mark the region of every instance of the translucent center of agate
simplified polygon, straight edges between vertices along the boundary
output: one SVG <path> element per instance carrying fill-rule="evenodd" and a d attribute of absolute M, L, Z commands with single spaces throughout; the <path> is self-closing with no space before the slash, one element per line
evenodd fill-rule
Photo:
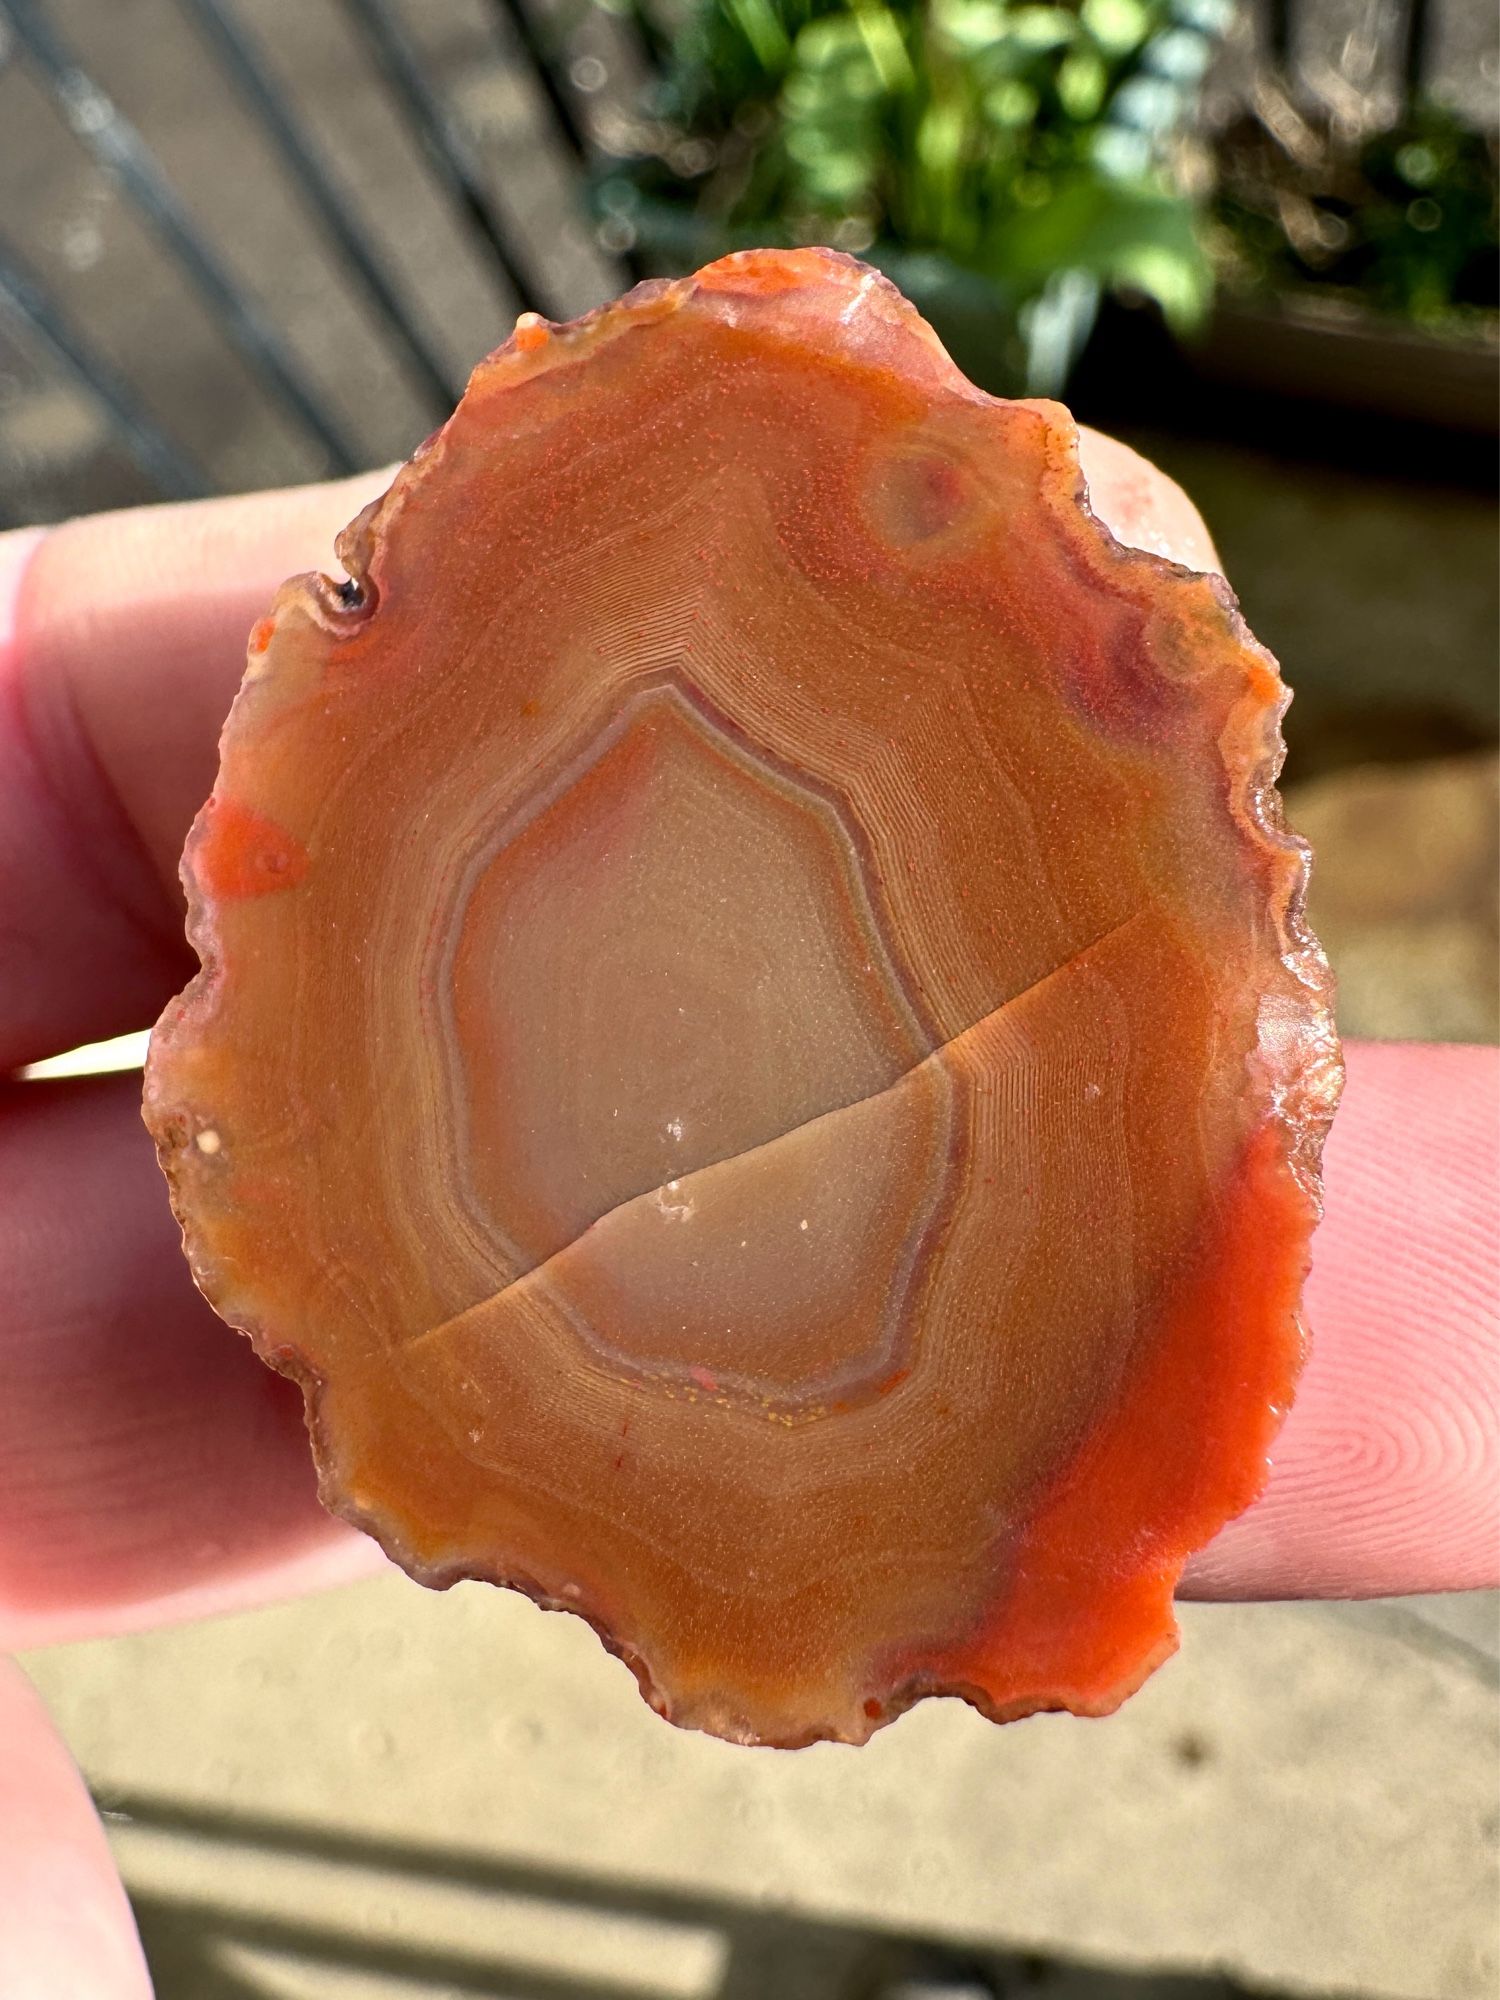
<path fill-rule="evenodd" d="M 608 727 L 495 827 L 463 880 L 450 960 L 439 977 L 449 998 L 451 1111 L 465 1132 L 470 1199 L 517 1270 L 546 1287 L 610 1365 L 758 1401 L 862 1397 L 898 1369 L 923 1251 L 937 1228 L 958 1107 L 944 1071 L 909 1077 L 935 1045 L 883 932 L 860 844 L 834 802 L 738 733 L 682 676 L 635 691 Z"/>

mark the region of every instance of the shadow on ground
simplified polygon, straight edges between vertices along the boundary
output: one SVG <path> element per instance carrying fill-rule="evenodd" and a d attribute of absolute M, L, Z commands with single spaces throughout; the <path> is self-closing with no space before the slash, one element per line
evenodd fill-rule
<path fill-rule="evenodd" d="M 652 2000 L 691 1993 L 707 2000 L 1010 2000 L 1227 2000 L 1245 1990 L 1226 1978 L 1125 1972 L 1031 1955 L 967 1952 L 935 1940 L 810 1919 L 785 1910 L 628 1884 L 600 1874 L 502 1862 L 472 1847 L 380 1839 L 270 1815 L 215 1813 L 143 1794 L 124 1794 L 105 1809 L 111 1822 L 220 1851 L 229 1868 L 250 1848 L 293 1868 L 329 1867 L 370 1880 L 370 1908 L 391 1887 L 460 1889 L 513 1907 L 518 1898 L 579 1924 L 619 1916 L 709 1944 L 688 1967 L 677 1953 L 665 1984 L 650 1983 L 640 1953 L 621 1977 L 558 1975 L 505 1951 L 462 1950 L 363 1933 L 348 1923 L 266 1916 L 155 1894 L 137 1894 L 132 1901 L 160 2000 L 266 2000 L 275 1967 L 364 1995 L 373 1981 L 398 1993 L 486 1996 L 488 2000 Z"/>

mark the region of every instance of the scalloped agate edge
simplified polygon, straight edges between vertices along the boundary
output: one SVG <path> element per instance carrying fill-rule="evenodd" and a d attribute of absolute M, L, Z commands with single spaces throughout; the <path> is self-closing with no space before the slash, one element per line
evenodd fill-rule
<path fill-rule="evenodd" d="M 1187 1556 L 1256 1497 L 1301 1358 L 1301 1320 L 1289 1314 L 1279 1373 L 1285 1393 L 1249 1425 L 1233 1463 L 1220 1468 L 1213 1492 L 1199 1496 L 1174 1545 L 1160 1547 L 1141 1583 L 1143 1614 L 1130 1643 L 1090 1675 L 1041 1660 L 1014 1686 L 991 1664 L 981 1635 L 897 1680 L 864 1708 L 864 1721 L 763 1737 L 714 1713 L 683 1712 L 606 1614 L 521 1572 L 426 1556 L 411 1546 L 400 1523 L 340 1489 L 337 1442 L 325 1434 L 319 1411 L 324 1385 L 285 1325 L 261 1323 L 245 1311 L 240 1273 L 224 1263 L 199 1215 L 197 1188 L 204 1161 L 175 1085 L 175 1055 L 208 1012 L 222 963 L 218 896 L 202 860 L 213 829 L 210 801 L 190 834 L 183 865 L 191 937 L 204 969 L 162 1018 L 148 1067 L 146 1108 L 197 1284 L 227 1319 L 247 1332 L 261 1358 L 303 1385 L 326 1506 L 372 1534 L 407 1571 L 437 1588 L 471 1576 L 517 1588 L 542 1605 L 582 1615 L 635 1673 L 648 1700 L 673 1719 L 744 1739 L 795 1743 L 833 1734 L 857 1742 L 928 1693 L 956 1693 L 996 1720 L 1057 1706 L 1095 1715 L 1110 1712 L 1176 1647 L 1169 1594 Z M 1244 697 L 1234 706 L 1221 740 L 1229 807 L 1246 844 L 1263 856 L 1271 886 L 1269 914 L 1301 1002 L 1268 1004 L 1262 1015 L 1250 1082 L 1265 1104 L 1264 1143 L 1289 1168 L 1299 1201 L 1283 1208 L 1283 1223 L 1306 1234 L 1317 1215 L 1320 1149 L 1341 1083 L 1328 968 L 1303 916 L 1308 849 L 1284 830 L 1275 783 L 1284 753 L 1279 725 L 1288 698 L 1269 656 L 1249 636 L 1227 583 L 1212 574 L 1207 584 L 1248 664 Z M 700 297 L 739 299 L 764 317 L 769 300 L 787 312 L 786 339 L 792 345 L 828 328 L 830 292 L 838 300 L 837 337 L 867 370 L 910 364 L 914 335 L 926 352 L 929 388 L 981 407 L 993 402 L 959 375 L 926 325 L 883 278 L 836 252 L 743 252 L 686 279 L 642 284 L 623 299 L 561 327 L 524 314 L 510 340 L 475 371 L 470 393 L 488 396 L 553 369 L 572 367 L 607 345 L 689 308 Z M 285 585 L 271 617 L 253 635 L 246 685 L 262 672 L 272 624 L 293 607 L 337 641 L 378 617 L 384 548 L 402 533 L 402 514 L 442 472 L 443 427 L 337 540 L 353 590 L 314 574 Z M 1102 558 L 1167 586 L 1194 573 L 1122 543 L 1090 512 L 1072 420 L 1060 405 L 1029 402 L 1049 429 L 1048 477 L 1094 529 Z"/>

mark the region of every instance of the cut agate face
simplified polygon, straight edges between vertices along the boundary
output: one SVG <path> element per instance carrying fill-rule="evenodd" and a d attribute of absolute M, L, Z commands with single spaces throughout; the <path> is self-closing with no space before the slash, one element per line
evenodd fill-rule
<path fill-rule="evenodd" d="M 1221 579 L 1121 545 L 1091 512 L 1067 412 L 976 391 L 883 278 L 832 252 L 744 253 L 558 328 L 531 317 L 476 373 L 458 412 L 339 543 L 351 582 L 294 579 L 260 627 L 184 866 L 202 972 L 156 1031 L 146 1104 L 200 1287 L 268 1362 L 303 1384 L 325 1499 L 428 1585 L 484 1578 L 585 1617 L 671 1720 L 744 1742 L 860 1741 L 923 1694 L 957 1693 L 997 1720 L 1045 1708 L 1108 1712 L 1173 1648 L 1172 1588 L 1186 1557 L 1255 1496 L 1302 1354 L 1297 1307 L 1338 1069 L 1323 962 L 1301 919 L 1305 850 L 1281 830 L 1274 791 L 1285 691 Z M 1101 461 L 1124 533 L 1181 550 L 1199 529 L 1160 477 L 1123 453 Z"/>

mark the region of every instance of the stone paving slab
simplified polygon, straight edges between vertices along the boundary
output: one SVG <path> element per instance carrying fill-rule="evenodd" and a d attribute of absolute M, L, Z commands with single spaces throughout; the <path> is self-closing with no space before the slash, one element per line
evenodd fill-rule
<path fill-rule="evenodd" d="M 1429 1646 L 1365 1606 L 1184 1607 L 1184 1649 L 1118 1716 L 1102 1724 L 1051 1716 L 997 1730 L 956 1702 L 926 1703 L 860 1750 L 750 1751 L 674 1731 L 653 1716 L 583 1624 L 477 1585 L 432 1596 L 395 1574 L 321 1598 L 207 1624 L 36 1654 L 27 1663 L 101 1800 L 163 1977 L 163 2000 L 218 2000 L 219 1994 L 378 1995 L 383 1950 L 395 1966 L 479 1964 L 501 1995 L 547 1966 L 551 1993 L 719 1994 L 731 1941 L 754 1915 L 873 1933 L 903 1931 L 1079 1963 L 1212 1976 L 1294 1993 L 1357 1991 L 1394 2000 L 1492 2000 L 1500 1970 L 1496 1780 L 1500 1708 L 1481 1648 Z M 239 1984 L 205 1985 L 202 1939 L 228 1938 L 213 1960 Z M 190 1986 L 166 1977 L 172 1954 L 199 1967 Z"/>

